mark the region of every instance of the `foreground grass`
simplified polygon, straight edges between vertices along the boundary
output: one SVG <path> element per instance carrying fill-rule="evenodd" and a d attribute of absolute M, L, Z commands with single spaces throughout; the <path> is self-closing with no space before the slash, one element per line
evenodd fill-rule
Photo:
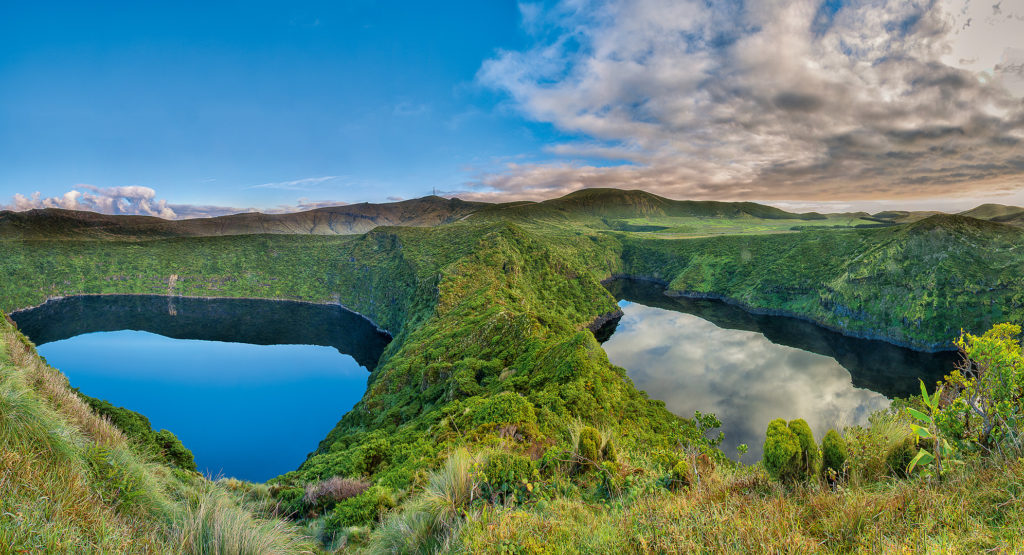
<path fill-rule="evenodd" d="M 880 552 L 937 553 L 1019 552 L 1024 532 L 1024 463 L 1017 461 L 1004 465 L 974 466 L 938 484 L 891 479 L 869 486 L 835 490 L 817 484 L 788 491 L 769 481 L 759 468 L 750 467 L 724 472 L 713 480 L 679 493 L 663 491 L 642 497 L 628 506 L 610 509 L 567 498 L 519 508 L 492 508 L 476 513 L 462 529 L 459 551 L 469 553 L 636 553 L 753 552 L 818 553 Z"/>
<path fill-rule="evenodd" d="M 195 474 L 173 469 L 149 460 L 110 422 L 98 416 L 68 388 L 66 377 L 40 360 L 31 344 L 4 319 L 0 321 L 0 544 L 5 552 L 162 553 L 285 553 L 312 552 L 315 543 L 281 520 L 259 517 L 226 489 Z"/>

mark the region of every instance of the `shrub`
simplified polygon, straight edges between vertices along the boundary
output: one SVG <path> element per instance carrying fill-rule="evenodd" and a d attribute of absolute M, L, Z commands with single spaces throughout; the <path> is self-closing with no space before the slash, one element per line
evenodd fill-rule
<path fill-rule="evenodd" d="M 833 480 L 830 476 L 834 476 L 836 480 L 844 475 L 846 461 L 848 457 L 848 449 L 845 441 L 840 434 L 833 430 L 829 430 L 823 438 L 821 447 L 822 457 L 822 475 L 828 479 Z"/>
<path fill-rule="evenodd" d="M 801 469 L 805 477 L 813 476 L 817 474 L 819 468 L 821 457 L 811 429 L 804 419 L 797 419 L 789 422 L 788 427 L 795 435 L 799 443 L 801 451 Z"/>
<path fill-rule="evenodd" d="M 783 482 L 794 482 L 801 478 L 802 472 L 802 452 L 799 439 L 782 418 L 771 421 L 767 429 L 764 447 L 763 463 L 765 468 L 772 477 Z"/>
<path fill-rule="evenodd" d="M 671 489 L 676 490 L 690 486 L 694 482 L 693 471 L 687 460 L 681 460 L 675 464 L 670 473 L 669 478 L 669 485 Z"/>
<path fill-rule="evenodd" d="M 500 425 L 516 424 L 523 425 L 536 423 L 536 417 L 534 406 L 522 396 L 517 393 L 507 391 L 498 394 L 487 400 L 475 413 L 474 420 L 477 425 L 489 424 Z"/>
<path fill-rule="evenodd" d="M 374 438 L 365 440 L 359 448 L 359 461 L 356 466 L 356 473 L 369 475 L 378 470 L 380 466 L 387 462 L 390 458 L 391 448 L 390 442 L 386 439 L 382 437 L 372 437 Z"/>
<path fill-rule="evenodd" d="M 887 470 L 890 475 L 897 477 L 904 478 L 908 476 L 908 467 L 919 450 L 913 438 L 907 438 L 902 441 L 892 446 L 887 453 L 885 461 Z"/>
<path fill-rule="evenodd" d="M 583 465 L 592 464 L 598 464 L 601 460 L 601 438 L 600 434 L 595 428 L 588 426 L 584 426 L 579 433 L 577 444 L 577 454 Z"/>
<path fill-rule="evenodd" d="M 171 464 L 185 470 L 192 471 L 196 471 L 197 467 L 193 455 L 172 432 L 163 429 L 153 435 L 157 446 L 161 449 L 164 459 Z"/>
<path fill-rule="evenodd" d="M 282 516 L 295 518 L 302 515 L 304 508 L 304 502 L 305 490 L 297 487 L 287 488 L 271 489 L 272 496 L 276 501 L 276 514 Z"/>
<path fill-rule="evenodd" d="M 493 498 L 498 497 L 506 498 L 513 495 L 521 500 L 526 498 L 532 490 L 532 483 L 536 478 L 536 471 L 532 461 L 526 457 L 520 455 L 504 452 L 491 454 L 483 470 L 486 487 L 486 493 Z"/>
<path fill-rule="evenodd" d="M 336 476 L 329 479 L 309 484 L 306 486 L 303 497 L 303 503 L 308 507 L 318 510 L 329 510 L 338 502 L 362 494 L 370 487 L 370 483 L 361 479 L 353 479 Z"/>
<path fill-rule="evenodd" d="M 331 532 L 335 532 L 349 526 L 367 525 L 376 521 L 382 512 L 395 506 L 395 502 L 390 490 L 384 486 L 376 485 L 369 488 L 361 494 L 338 502 L 327 519 L 326 529 Z"/>

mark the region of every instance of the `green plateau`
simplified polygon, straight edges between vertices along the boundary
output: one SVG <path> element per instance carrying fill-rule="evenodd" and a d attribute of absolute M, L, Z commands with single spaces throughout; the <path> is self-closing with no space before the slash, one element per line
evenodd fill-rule
<path fill-rule="evenodd" d="M 264 484 L 206 479 L 191 472 L 185 447 L 120 409 L 74 394 L 61 374 L 39 358 L 30 342 L 5 321 L 0 352 L 1 483 L 4 487 L 0 543 L 31 550 L 121 551 L 133 544 L 143 551 L 246 552 L 336 551 L 477 553 L 762 551 L 795 552 L 1012 550 L 1024 534 L 1024 462 L 971 459 L 944 481 L 901 475 L 892 459 L 905 453 L 911 429 L 901 405 L 873 416 L 871 426 L 842 430 L 846 477 L 792 485 L 769 465 L 736 465 L 707 437 L 719 424 L 712 414 L 680 418 L 635 388 L 623 369 L 611 364 L 592 332 L 620 312 L 602 281 L 619 276 L 664 283 L 668 295 L 720 298 L 751 310 L 800 317 L 834 330 L 926 350 L 951 349 L 962 330 L 979 334 L 1002 322 L 1024 322 L 1023 209 L 986 205 L 960 215 L 915 212 L 796 214 L 752 203 L 674 201 L 636 190 L 590 189 L 549 201 L 491 205 L 430 197 L 388 205 L 356 205 L 281 216 L 250 214 L 179 222 L 52 210 L 0 214 L 0 310 L 9 312 L 70 295 L 130 294 L 287 299 L 340 304 L 366 316 L 395 337 L 372 372 L 364 398 L 340 420 L 300 467 Z M 818 452 L 801 427 L 773 424 L 789 449 Z M 101 509 L 90 513 L 66 491 L 74 491 Z"/>

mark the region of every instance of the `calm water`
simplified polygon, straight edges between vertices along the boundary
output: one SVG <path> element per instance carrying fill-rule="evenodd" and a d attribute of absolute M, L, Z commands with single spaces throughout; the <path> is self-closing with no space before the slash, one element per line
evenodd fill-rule
<path fill-rule="evenodd" d="M 81 392 L 139 412 L 149 418 L 154 428 L 171 430 L 192 450 L 201 472 L 261 481 L 294 469 L 365 392 L 369 367 L 373 367 L 390 339 L 366 320 L 341 308 L 297 303 L 244 300 L 173 299 L 151 296 L 96 296 L 65 299 L 11 315 L 25 334 L 32 338 L 51 365 L 62 370 Z"/>
<path fill-rule="evenodd" d="M 722 447 L 727 454 L 734 455 L 737 444 L 746 443 L 751 450 L 741 460 L 752 463 L 760 458 L 767 423 L 774 418 L 805 418 L 818 439 L 830 428 L 863 423 L 872 411 L 887 407 L 892 397 L 911 395 L 919 392 L 918 377 L 931 384 L 953 369 L 956 358 L 954 352 L 922 353 L 882 342 L 848 337 L 794 318 L 754 315 L 721 301 L 680 299 L 666 297 L 660 285 L 619 279 L 608 287 L 620 300 L 624 315 L 604 347 L 611 361 L 625 369 L 638 388 L 665 402 L 668 409 L 681 416 L 691 417 L 695 411 L 715 413 L 722 422 L 726 437 Z"/>

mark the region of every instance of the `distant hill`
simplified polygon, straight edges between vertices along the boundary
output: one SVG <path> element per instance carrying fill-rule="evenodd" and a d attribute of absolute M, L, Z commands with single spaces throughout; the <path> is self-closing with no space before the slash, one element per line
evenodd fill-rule
<path fill-rule="evenodd" d="M 996 222 L 1012 225 L 1019 227 L 1024 227 L 1024 208 L 1016 206 L 993 204 L 983 204 L 973 209 L 960 213 L 960 215 Z"/>
<path fill-rule="evenodd" d="M 959 213 L 961 215 L 980 219 L 993 220 L 1010 216 L 1017 216 L 1024 212 L 1024 208 L 1016 206 L 993 204 L 983 204 L 975 208 Z"/>
<path fill-rule="evenodd" d="M 623 190 L 611 188 L 590 188 L 573 192 L 562 197 L 538 202 L 520 202 L 492 205 L 480 211 L 474 218 L 498 217 L 502 218 L 535 220 L 594 218 L 632 218 L 687 217 L 727 218 L 822 220 L 827 217 L 817 213 L 792 213 L 773 207 L 750 202 L 684 201 L 668 199 L 642 190 Z"/>
<path fill-rule="evenodd" d="M 656 231 L 663 228 L 627 220 L 650 218 L 706 218 L 748 220 L 825 220 L 830 217 L 816 212 L 794 213 L 759 203 L 673 200 L 643 191 L 591 187 L 557 198 L 539 202 L 525 201 L 502 203 L 473 202 L 432 196 L 398 202 L 377 204 L 365 203 L 323 208 L 288 214 L 243 213 L 209 218 L 170 220 L 147 216 L 110 215 L 50 208 L 22 212 L 0 211 L 0 239 L 146 239 L 189 236 L 214 236 L 256 234 L 294 234 L 339 235 L 363 234 L 379 226 L 432 227 L 472 217 L 473 221 L 497 220 L 581 223 L 603 229 L 618 229 L 624 231 Z M 957 216 L 1024 227 L 1024 207 L 985 204 Z M 852 218 L 863 220 L 863 227 L 914 223 L 944 214 L 937 212 L 886 211 L 870 215 L 863 213 L 847 214 Z"/>
<path fill-rule="evenodd" d="M 487 204 L 431 196 L 393 203 L 376 204 L 364 203 L 331 207 L 286 214 L 245 213 L 218 217 L 181 220 L 168 220 L 146 216 L 110 215 L 50 208 L 20 212 L 0 211 L 0 238 L 13 239 L 139 238 L 153 238 L 183 236 L 211 236 L 265 233 L 276 234 L 361 234 L 379 226 L 401 226 L 428 227 L 456 221 L 474 212 Z"/>

